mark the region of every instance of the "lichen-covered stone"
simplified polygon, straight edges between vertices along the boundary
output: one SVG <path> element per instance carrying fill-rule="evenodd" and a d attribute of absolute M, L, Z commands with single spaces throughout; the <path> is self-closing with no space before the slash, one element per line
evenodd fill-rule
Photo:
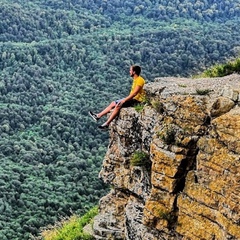
<path fill-rule="evenodd" d="M 211 115 L 212 117 L 216 117 L 221 115 L 231 110 L 235 105 L 234 101 L 226 97 L 220 97 L 213 103 L 211 111 Z"/>

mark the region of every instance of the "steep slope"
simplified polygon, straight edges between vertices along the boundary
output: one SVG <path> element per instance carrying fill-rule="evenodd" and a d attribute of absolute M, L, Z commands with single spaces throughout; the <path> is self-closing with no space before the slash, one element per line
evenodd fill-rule
<path fill-rule="evenodd" d="M 100 211 L 94 222 L 94 234 L 96 239 L 132 239 L 136 240 L 165 239 L 240 239 L 239 210 L 240 152 L 240 76 L 236 74 L 227 77 L 211 79 L 160 78 L 145 87 L 149 104 L 146 104 L 141 112 L 137 112 L 134 108 L 122 109 L 118 118 L 112 123 L 110 131 L 110 141 L 100 174 L 101 179 L 112 186 L 111 192 L 100 200 Z M 131 164 L 132 155 L 138 151 L 148 153 L 150 162 L 142 163 L 142 167 Z"/>

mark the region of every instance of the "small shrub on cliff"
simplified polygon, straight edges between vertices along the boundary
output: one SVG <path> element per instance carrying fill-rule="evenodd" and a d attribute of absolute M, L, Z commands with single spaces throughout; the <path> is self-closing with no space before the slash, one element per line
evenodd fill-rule
<path fill-rule="evenodd" d="M 170 144 L 174 143 L 175 141 L 175 135 L 176 133 L 173 127 L 172 126 L 168 126 L 164 132 L 158 133 L 158 135 L 165 143 L 169 145 Z"/>
<path fill-rule="evenodd" d="M 186 88 L 188 86 L 185 84 L 178 84 L 179 87 Z"/>
<path fill-rule="evenodd" d="M 202 89 L 202 90 L 200 89 L 196 89 L 196 93 L 199 95 L 206 95 L 210 93 L 211 92 L 213 91 L 209 89 Z"/>
<path fill-rule="evenodd" d="M 175 221 L 175 217 L 173 213 L 171 212 L 165 212 L 162 210 L 158 210 L 159 219 L 160 218 L 165 220 L 170 224 L 171 224 Z"/>
<path fill-rule="evenodd" d="M 142 151 L 136 151 L 132 156 L 130 160 L 130 164 L 133 166 L 149 166 L 150 162 L 149 155 L 146 153 Z"/>
<path fill-rule="evenodd" d="M 144 106 L 144 104 L 142 103 L 137 104 L 135 107 L 134 105 L 134 109 L 138 112 L 141 112 L 143 110 Z"/>
<path fill-rule="evenodd" d="M 160 101 L 153 100 L 151 103 L 152 107 L 159 113 L 162 114 L 164 112 L 163 105 Z"/>
<path fill-rule="evenodd" d="M 141 103 L 140 103 L 135 106 L 134 107 L 137 112 L 141 112 L 143 109 L 145 105 L 149 105 L 149 101 L 150 102 L 148 98 L 146 96 Z"/>
<path fill-rule="evenodd" d="M 83 227 L 90 223 L 91 223 L 92 219 L 96 216 L 98 212 L 98 209 L 99 208 L 95 207 L 88 211 L 84 216 L 83 216 L 79 218 L 78 216 L 74 215 L 68 219 L 63 220 L 52 227 L 48 229 L 43 230 L 41 234 L 44 240 L 69 240 L 73 239 L 80 240 L 90 240 L 94 239 L 92 235 L 83 231 Z"/>
<path fill-rule="evenodd" d="M 231 61 L 224 64 L 220 64 L 216 65 L 209 69 L 208 69 L 200 75 L 196 77 L 221 77 L 229 75 L 235 73 L 239 73 L 240 71 L 240 58 L 238 58 L 234 61 Z"/>

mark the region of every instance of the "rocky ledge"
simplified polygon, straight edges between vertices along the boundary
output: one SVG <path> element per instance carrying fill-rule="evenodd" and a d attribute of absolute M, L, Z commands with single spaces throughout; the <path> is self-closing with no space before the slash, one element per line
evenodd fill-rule
<path fill-rule="evenodd" d="M 134 240 L 169 239 L 212 239 L 240 239 L 240 134 L 240 76 L 236 74 L 222 78 L 202 79 L 170 78 L 158 78 L 152 83 L 146 84 L 147 102 L 140 112 L 133 108 L 122 109 L 117 119 L 111 124 L 109 146 L 99 175 L 102 180 L 112 186 L 109 194 L 101 199 L 99 205 L 99 214 L 94 220 L 93 230 L 95 239 L 130 239 Z M 145 153 L 139 156 L 138 163 L 131 162 L 136 153 Z M 143 161 L 140 156 L 145 156 Z"/>

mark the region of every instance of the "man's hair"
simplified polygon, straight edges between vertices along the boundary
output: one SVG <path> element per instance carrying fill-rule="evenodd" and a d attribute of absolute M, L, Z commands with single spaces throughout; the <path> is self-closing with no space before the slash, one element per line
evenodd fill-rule
<path fill-rule="evenodd" d="M 135 73 L 136 74 L 139 76 L 141 72 L 141 67 L 137 65 L 133 65 L 132 68 L 132 69 Z"/>

